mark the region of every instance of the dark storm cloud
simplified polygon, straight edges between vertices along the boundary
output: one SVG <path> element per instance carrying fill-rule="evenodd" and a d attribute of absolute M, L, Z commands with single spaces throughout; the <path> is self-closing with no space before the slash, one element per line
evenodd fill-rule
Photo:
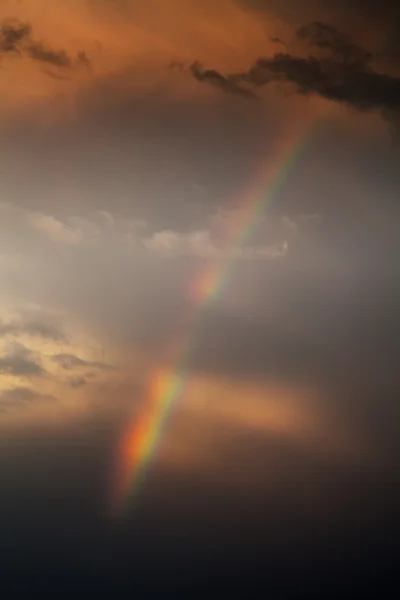
<path fill-rule="evenodd" d="M 34 61 L 51 65 L 59 68 L 70 69 L 78 64 L 90 67 L 90 60 L 84 51 L 80 51 L 75 59 L 70 56 L 65 49 L 55 49 L 40 41 L 35 40 L 31 25 L 27 23 L 16 20 L 12 21 L 6 20 L 0 24 L 0 55 L 12 52 L 27 56 Z M 50 74 L 45 71 L 47 75 L 54 76 Z"/>
<path fill-rule="evenodd" d="M 240 84 L 245 83 L 257 88 L 276 82 L 286 82 L 294 85 L 297 92 L 304 95 L 315 94 L 327 99 L 347 104 L 361 110 L 381 110 L 386 117 L 390 117 L 390 111 L 398 112 L 400 105 L 400 78 L 378 72 L 373 67 L 373 56 L 367 51 L 353 43 L 346 35 L 332 26 L 317 21 L 301 27 L 297 32 L 298 39 L 307 42 L 310 47 L 315 49 L 321 56 L 317 57 L 312 55 L 307 57 L 297 56 L 287 53 L 276 53 L 271 57 L 259 58 L 246 73 L 225 76 L 214 70 L 202 71 L 192 69 L 192 73 L 198 81 L 217 84 L 225 91 L 233 93 L 243 89 Z M 234 80 L 234 87 L 228 84 Z"/>
<path fill-rule="evenodd" d="M 335 28 L 334 26 L 316 21 L 301 27 L 297 32 L 298 37 L 307 41 L 310 45 L 314 45 L 322 50 L 326 50 L 336 59 L 345 63 L 353 64 L 365 67 L 373 58 L 372 54 L 368 52 L 351 42 L 347 35 Z"/>
<path fill-rule="evenodd" d="M 386 38 L 391 37 L 391 29 L 398 31 L 399 4 L 397 0 L 304 0 L 299 4 L 297 0 L 255 0 L 235 0 L 241 7 L 268 15 L 275 14 L 282 18 L 285 22 L 296 23 L 300 19 L 307 20 L 311 18 L 326 19 L 328 15 L 337 20 L 344 22 L 351 27 L 352 23 L 370 25 L 380 27 L 386 25 L 387 33 Z M 398 45 L 399 40 L 395 38 L 394 43 Z"/>

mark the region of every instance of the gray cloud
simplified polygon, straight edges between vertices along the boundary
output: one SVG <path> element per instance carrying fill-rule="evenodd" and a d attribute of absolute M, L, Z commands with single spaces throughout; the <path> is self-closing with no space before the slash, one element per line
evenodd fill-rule
<path fill-rule="evenodd" d="M 5 347 L 5 353 L 0 359 L 0 373 L 13 375 L 16 376 L 39 376 L 44 374 L 45 372 L 35 359 L 31 350 L 19 342 L 13 341 Z"/>
<path fill-rule="evenodd" d="M 248 92 L 242 87 L 245 83 L 256 89 L 274 82 L 284 82 L 293 84 L 297 92 L 304 95 L 316 94 L 327 99 L 347 104 L 361 110 L 380 110 L 385 117 L 390 116 L 390 111 L 398 111 L 400 107 L 400 78 L 376 71 L 373 67 L 373 58 L 372 54 L 351 42 L 347 36 L 332 26 L 319 22 L 313 22 L 300 28 L 297 32 L 297 37 L 319 52 L 319 57 L 311 55 L 307 57 L 297 56 L 287 53 L 276 53 L 271 57 L 259 58 L 247 72 L 224 76 L 217 71 L 211 70 L 204 71 L 191 68 L 192 75 L 199 81 L 214 84 L 231 93 Z M 229 84 L 230 80 L 234 82 L 233 88 Z"/>
<path fill-rule="evenodd" d="M 6 356 L 0 357 L 0 373 L 5 374 L 24 377 L 31 376 L 39 376 L 44 374 L 44 370 L 38 363 L 31 359 L 18 355 Z"/>

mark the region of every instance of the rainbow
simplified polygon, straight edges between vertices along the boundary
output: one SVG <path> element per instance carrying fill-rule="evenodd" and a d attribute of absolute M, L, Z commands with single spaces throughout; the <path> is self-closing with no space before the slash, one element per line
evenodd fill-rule
<path fill-rule="evenodd" d="M 140 487 L 154 457 L 172 410 L 183 395 L 189 379 L 189 371 L 187 364 L 194 347 L 199 323 L 206 307 L 218 300 L 231 279 L 235 265 L 235 257 L 212 262 L 200 271 L 195 279 L 192 290 L 195 301 L 190 313 L 182 321 L 179 334 L 169 347 L 160 366 L 155 369 L 151 376 L 143 404 L 144 408 L 141 414 L 133 417 L 117 449 L 117 465 L 113 472 L 111 511 L 113 515 L 120 515 L 130 506 Z M 239 210 L 232 213 L 236 216 L 230 219 L 225 234 L 226 247 L 242 247 L 250 240 L 261 217 L 283 188 L 295 169 L 309 144 L 320 119 L 314 115 L 312 119 L 306 119 L 291 129 L 274 151 L 274 157 L 269 156 L 255 173 L 251 185 L 238 199 L 236 205 Z"/>

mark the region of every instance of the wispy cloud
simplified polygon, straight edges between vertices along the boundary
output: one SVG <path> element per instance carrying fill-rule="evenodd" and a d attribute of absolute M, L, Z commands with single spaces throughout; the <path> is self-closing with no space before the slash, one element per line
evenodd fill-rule
<path fill-rule="evenodd" d="M 64 223 L 50 215 L 37 213 L 35 214 L 28 214 L 28 219 L 34 227 L 48 237 L 52 241 L 59 244 L 76 245 L 83 241 L 87 241 L 98 234 L 98 229 L 93 225 L 84 220 L 77 222 Z"/>
<path fill-rule="evenodd" d="M 52 360 L 56 363 L 63 369 L 68 371 L 83 368 L 94 368 L 102 370 L 109 370 L 112 366 L 100 361 L 91 361 L 83 359 L 76 355 L 67 353 L 63 353 L 52 356 Z"/>
<path fill-rule="evenodd" d="M 241 247 L 233 245 L 226 247 L 216 244 L 213 240 L 210 232 L 206 230 L 202 230 L 186 233 L 181 233 L 169 230 L 157 232 L 143 241 L 146 248 L 164 257 L 185 256 L 208 259 L 275 259 L 284 256 L 288 249 L 288 243 L 285 239 L 280 244 L 251 246 Z"/>
<path fill-rule="evenodd" d="M 5 19 L 0 24 L 0 54 L 6 55 L 11 53 L 23 57 L 27 57 L 36 62 L 50 65 L 57 68 L 68 69 L 81 65 L 90 66 L 90 61 L 86 53 L 82 50 L 73 58 L 65 49 L 56 49 L 41 41 L 35 39 L 31 24 L 15 19 Z"/>
<path fill-rule="evenodd" d="M 10 335 L 15 337 L 27 335 L 57 341 L 63 341 L 67 338 L 64 333 L 58 325 L 49 322 L 29 320 L 25 321 L 21 319 L 5 322 L 0 322 L 0 337 Z"/>

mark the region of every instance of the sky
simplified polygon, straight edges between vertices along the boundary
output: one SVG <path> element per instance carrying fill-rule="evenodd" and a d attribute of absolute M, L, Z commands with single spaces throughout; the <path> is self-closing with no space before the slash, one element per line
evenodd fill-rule
<path fill-rule="evenodd" d="M 352 589 L 387 582 L 392 573 L 399 492 L 399 267 L 400 52 L 399 9 L 395 0 L 305 0 L 19 0 L 1 0 L 0 13 L 0 474 L 2 482 L 0 554 L 11 596 L 19 587 L 71 585 L 75 589 L 171 592 L 242 590 L 260 597 L 261 590 L 287 593 L 325 586 Z"/>

